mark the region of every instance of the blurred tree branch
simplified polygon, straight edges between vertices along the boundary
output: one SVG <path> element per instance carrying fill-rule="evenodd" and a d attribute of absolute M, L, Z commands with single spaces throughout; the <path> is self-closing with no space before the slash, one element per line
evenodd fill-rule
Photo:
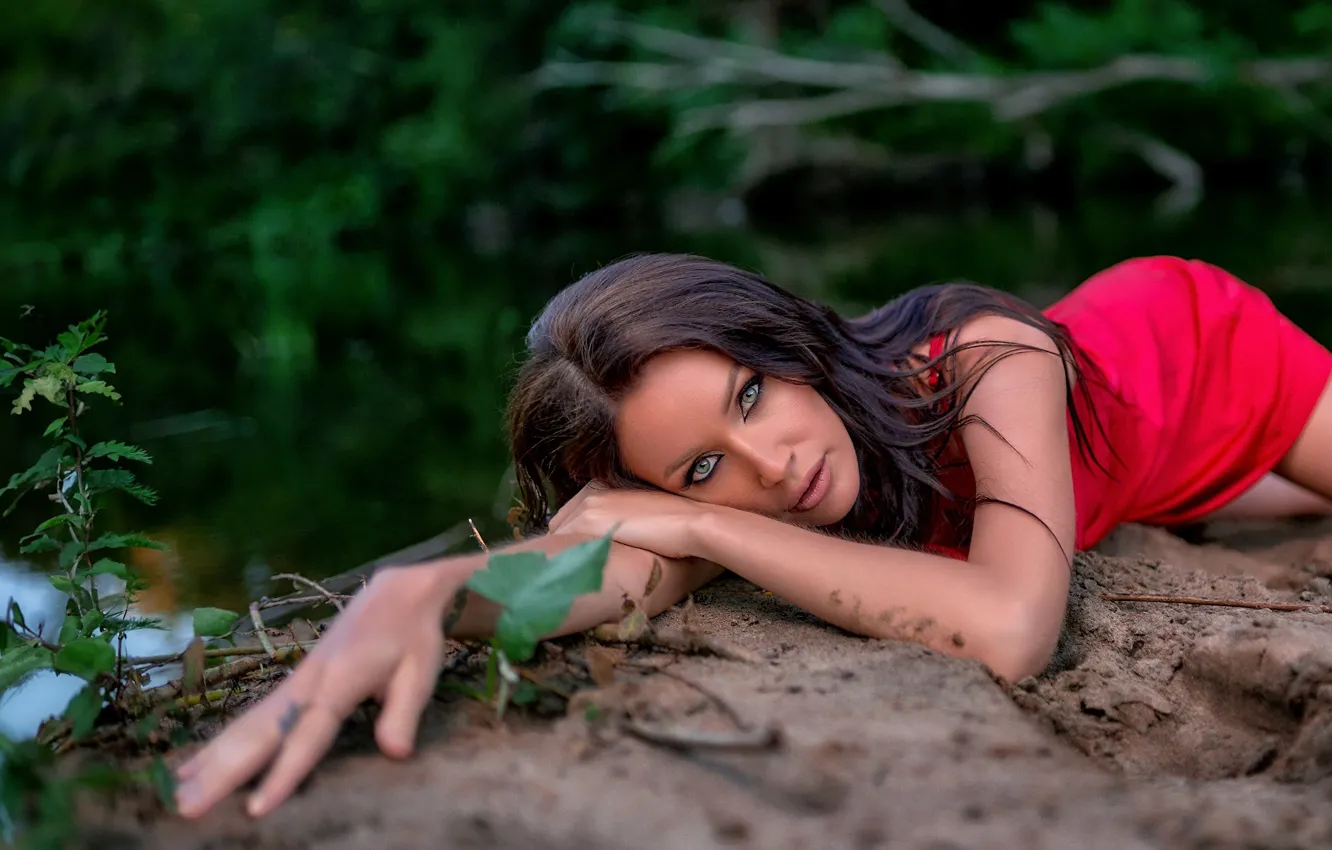
<path fill-rule="evenodd" d="M 748 100 L 686 111 L 678 132 L 686 134 L 714 128 L 747 129 L 754 127 L 799 124 L 864 111 L 924 103 L 967 102 L 989 105 L 996 120 L 1011 122 L 1038 115 L 1074 99 L 1141 82 L 1170 82 L 1198 86 L 1215 81 L 1222 75 L 1197 59 L 1153 55 L 1124 55 L 1096 68 L 1074 71 L 1000 74 L 913 70 L 886 54 L 882 62 L 842 62 L 794 57 L 775 50 L 638 24 L 615 22 L 606 27 L 640 48 L 683 60 L 677 63 L 552 61 L 536 70 L 533 82 L 540 88 L 619 86 L 657 91 L 725 84 L 758 86 L 788 84 L 833 89 L 831 93 L 797 98 Z M 1332 60 L 1310 57 L 1242 62 L 1233 69 L 1235 78 L 1251 85 L 1287 91 L 1306 84 L 1332 82 Z"/>
<path fill-rule="evenodd" d="M 985 72 L 985 56 L 914 11 L 906 0 L 874 0 L 873 4 L 905 36 L 958 70 L 926 70 L 909 67 L 892 53 L 841 61 L 795 56 L 781 50 L 622 20 L 604 20 L 599 30 L 640 55 L 660 57 L 655 61 L 549 61 L 536 71 L 532 80 L 537 89 L 605 87 L 660 96 L 689 104 L 681 95 L 725 88 L 704 105 L 685 105 L 674 111 L 673 134 L 677 139 L 717 129 L 741 137 L 769 128 L 797 128 L 873 112 L 929 104 L 967 104 L 987 107 L 992 122 L 1013 126 L 1022 136 L 1042 135 L 1039 118 L 1078 100 L 1144 83 L 1172 84 L 1200 89 L 1226 82 L 1271 91 L 1290 108 L 1309 106 L 1301 87 L 1332 82 L 1332 60 L 1316 57 L 1267 58 L 1229 62 L 1147 53 L 1127 53 L 1088 69 Z M 1150 133 L 1115 125 L 1105 132 L 1107 143 L 1133 154 L 1172 184 L 1172 197 L 1164 206 L 1185 209 L 1201 197 L 1203 169 L 1190 155 Z"/>

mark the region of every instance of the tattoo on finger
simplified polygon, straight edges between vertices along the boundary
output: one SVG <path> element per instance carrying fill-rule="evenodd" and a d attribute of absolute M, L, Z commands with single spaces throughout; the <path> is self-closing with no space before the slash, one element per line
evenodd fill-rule
<path fill-rule="evenodd" d="M 294 728 L 297 724 L 306 707 L 305 703 L 291 702 L 278 720 L 279 731 L 283 737 L 287 736 Z"/>

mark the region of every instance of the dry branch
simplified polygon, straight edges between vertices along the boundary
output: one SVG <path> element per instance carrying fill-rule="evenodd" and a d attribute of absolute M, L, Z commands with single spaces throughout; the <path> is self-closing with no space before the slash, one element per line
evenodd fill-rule
<path fill-rule="evenodd" d="M 271 658 L 276 658 L 276 651 L 267 633 L 267 629 L 260 613 L 258 602 L 252 602 L 249 607 L 249 614 L 254 627 L 254 633 L 261 645 L 266 651 Z"/>
<path fill-rule="evenodd" d="M 537 69 L 532 79 L 538 89 L 610 86 L 651 93 L 728 86 L 736 91 L 730 102 L 684 110 L 678 116 L 675 132 L 678 137 L 718 129 L 744 135 L 763 128 L 795 128 L 862 113 L 933 103 L 967 103 L 987 106 L 995 122 L 1023 123 L 1075 100 L 1135 84 L 1153 82 L 1195 87 L 1208 85 L 1230 73 L 1237 82 L 1274 91 L 1293 109 L 1307 111 L 1307 101 L 1298 90 L 1303 85 L 1332 82 L 1332 60 L 1312 57 L 1243 61 L 1223 71 L 1193 58 L 1143 54 L 1126 54 L 1095 68 L 1081 70 L 998 73 L 978 72 L 978 53 L 916 12 L 903 0 L 876 0 L 876 4 L 901 32 L 965 71 L 927 71 L 908 68 L 891 55 L 853 61 L 831 61 L 791 56 L 774 49 L 612 19 L 601 25 L 607 33 L 645 52 L 663 57 L 662 61 L 552 61 Z M 1173 184 L 1164 206 L 1175 210 L 1193 205 L 1201 195 L 1202 169 L 1191 157 L 1158 139 L 1122 130 L 1120 144 Z M 771 86 L 784 89 L 780 97 L 764 97 L 761 90 Z M 807 89 L 808 95 L 791 97 L 791 86 Z"/>
<path fill-rule="evenodd" d="M 675 680 L 696 691 L 711 702 L 740 730 L 750 730 L 754 727 L 745 721 L 738 711 L 717 693 L 692 679 L 661 666 L 625 661 L 617 665 L 652 674 L 659 674 Z"/>
<path fill-rule="evenodd" d="M 649 726 L 630 720 L 624 720 L 620 724 L 627 733 L 648 743 L 680 750 L 702 749 L 719 750 L 743 750 L 748 751 L 773 749 L 781 746 L 783 740 L 780 730 L 775 727 L 766 727 L 738 731 L 716 732 L 670 727 Z"/>
<path fill-rule="evenodd" d="M 350 598 L 347 594 L 337 594 L 332 592 L 319 583 L 298 574 L 290 573 L 281 573 L 271 576 L 271 580 L 286 579 L 294 584 L 303 585 L 316 591 L 340 611 L 344 609 L 343 602 Z"/>
<path fill-rule="evenodd" d="M 216 688 L 219 684 L 240 678 L 274 663 L 285 664 L 299 660 L 315 642 L 311 641 L 302 646 L 293 644 L 275 647 L 271 659 L 266 650 L 254 648 L 258 651 L 232 649 L 227 654 L 249 656 L 204 670 L 202 684 L 203 688 Z M 174 701 L 184 695 L 183 682 L 174 681 L 165 685 L 142 692 L 129 699 L 131 715 L 139 716 L 166 702 Z"/>
<path fill-rule="evenodd" d="M 829 101 L 826 93 L 820 107 L 808 107 L 807 102 L 822 97 L 743 100 L 723 106 L 684 112 L 681 133 L 724 127 L 744 129 L 760 126 L 793 126 L 836 116 L 891 107 L 943 102 L 988 104 L 997 120 L 1010 122 L 1040 114 L 1074 99 L 1141 82 L 1170 82 L 1195 86 L 1212 82 L 1218 75 L 1201 61 L 1177 57 L 1129 54 L 1089 70 L 1000 74 L 913 70 L 891 62 L 838 62 L 790 57 L 773 50 L 639 25 L 617 24 L 610 27 L 638 47 L 662 53 L 684 62 L 608 62 L 554 61 L 539 68 L 533 80 L 540 89 L 615 85 L 652 91 L 693 88 L 722 84 L 747 85 L 794 84 L 840 92 L 843 99 Z M 1311 83 L 1332 81 L 1332 60 L 1313 58 L 1255 60 L 1235 67 L 1236 78 L 1253 86 L 1284 90 Z"/>
<path fill-rule="evenodd" d="M 1317 605 L 1226 599 L 1214 599 L 1182 596 L 1105 593 L 1101 597 L 1104 601 L 1117 602 L 1133 602 L 1228 607 L 1279 611 L 1284 612 L 1332 613 L 1332 605 Z"/>
<path fill-rule="evenodd" d="M 607 624 L 592 629 L 593 638 L 604 643 L 619 643 L 666 649 L 689 654 L 710 654 L 729 660 L 752 664 L 762 663 L 762 659 L 750 651 L 729 645 L 712 637 L 692 631 L 667 628 L 651 628 L 632 638 L 622 636 L 617 625 Z"/>

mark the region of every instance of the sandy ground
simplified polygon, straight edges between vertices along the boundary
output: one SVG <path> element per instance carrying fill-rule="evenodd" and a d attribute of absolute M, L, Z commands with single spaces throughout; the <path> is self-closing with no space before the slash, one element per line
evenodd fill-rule
<path fill-rule="evenodd" d="M 1211 541 L 1192 544 L 1159 530 L 1128 527 L 1078 562 L 1065 633 L 1056 661 L 1044 675 L 1004 688 L 975 663 L 954 660 L 909 644 L 861 639 L 827 626 L 737 579 L 726 579 L 699 593 L 693 626 L 761 656 L 759 664 L 634 650 L 604 687 L 591 687 L 581 662 L 616 660 L 578 639 L 566 640 L 540 670 L 556 685 L 583 682 L 571 703 L 555 698 L 497 723 L 481 705 L 459 696 L 442 696 L 427 714 L 419 757 L 395 764 L 375 754 L 365 721 L 347 728 L 334 754 L 290 803 L 262 822 L 248 820 L 235 798 L 198 823 L 165 817 L 150 803 L 130 798 L 86 814 L 88 844 L 102 848 L 503 848 L 930 848 L 1282 848 L 1332 846 L 1332 615 L 1102 600 L 1102 592 L 1147 593 L 1332 604 L 1332 523 L 1210 529 Z M 779 745 L 748 751 L 653 745 L 625 732 L 623 720 L 684 735 L 735 734 L 721 701 L 749 727 L 778 729 Z M 642 664 L 667 664 L 667 673 L 643 671 Z"/>

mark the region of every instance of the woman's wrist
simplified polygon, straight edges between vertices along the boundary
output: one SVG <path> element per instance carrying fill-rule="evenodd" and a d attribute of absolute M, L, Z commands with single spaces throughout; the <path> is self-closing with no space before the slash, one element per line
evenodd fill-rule
<path fill-rule="evenodd" d="M 691 556 L 716 563 L 721 563 L 719 542 L 724 531 L 724 525 L 729 521 L 734 521 L 735 515 L 744 513 L 731 508 L 703 503 L 699 503 L 699 508 L 687 527 L 687 545 Z"/>

